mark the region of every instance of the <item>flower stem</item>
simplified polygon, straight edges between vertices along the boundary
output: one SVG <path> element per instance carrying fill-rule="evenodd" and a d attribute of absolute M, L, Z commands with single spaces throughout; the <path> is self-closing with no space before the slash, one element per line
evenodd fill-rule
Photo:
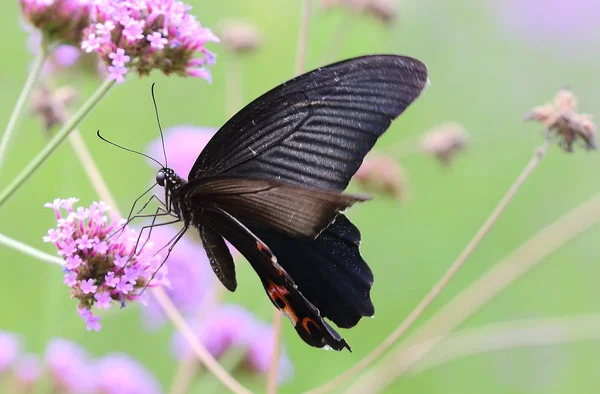
<path fill-rule="evenodd" d="M 22 253 L 35 258 L 42 261 L 58 265 L 62 267 L 66 262 L 62 259 L 39 250 L 31 246 L 16 240 L 5 235 L 0 233 L 0 244 L 1 244 L 16 250 Z"/>
<path fill-rule="evenodd" d="M 0 206 L 2 206 L 10 196 L 16 192 L 41 165 L 47 159 L 54 153 L 64 140 L 81 122 L 107 93 L 114 84 L 113 80 L 106 80 L 84 104 L 78 111 L 57 133 L 43 149 L 23 170 L 0 194 Z"/>
<path fill-rule="evenodd" d="M 273 317 L 273 323 L 274 337 L 273 346 L 267 379 L 267 394 L 275 394 L 277 391 L 279 360 L 281 342 L 282 320 L 282 314 L 280 310 L 274 308 Z M 298 36 L 297 50 L 295 68 L 295 75 L 301 74 L 305 68 L 308 40 L 311 11 L 311 0 L 303 0 L 302 5 L 302 11 L 301 24 Z"/>
<path fill-rule="evenodd" d="M 0 141 L 0 171 L 5 160 L 6 152 L 9 143 L 13 133 L 14 133 L 16 125 L 25 105 L 27 102 L 40 75 L 48 53 L 46 45 L 43 42 L 37 54 L 34 59 L 31 69 L 8 122 Z"/>
<path fill-rule="evenodd" d="M 355 376 L 363 370 L 384 353 L 404 334 L 434 301 L 468 259 L 488 233 L 514 197 L 520 188 L 533 172 L 552 144 L 552 140 L 548 138 L 542 146 L 536 149 L 534 155 L 485 222 L 457 259 L 423 299 L 394 331 L 376 348 L 364 358 L 348 370 L 326 384 L 310 392 L 314 393 L 320 393 L 329 391 L 336 386 L 346 380 Z"/>

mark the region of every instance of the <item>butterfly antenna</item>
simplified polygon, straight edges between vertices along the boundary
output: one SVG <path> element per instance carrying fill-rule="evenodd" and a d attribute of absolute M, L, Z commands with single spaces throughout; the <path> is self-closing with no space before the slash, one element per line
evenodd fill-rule
<path fill-rule="evenodd" d="M 151 93 L 154 107 L 157 121 L 161 139 L 163 152 L 165 160 L 165 167 L 167 167 L 168 163 L 165 145 L 164 137 L 163 133 L 159 116 L 159 114 L 155 97 L 154 86 L 155 88 L 155 83 L 152 83 L 151 89 Z"/>
<path fill-rule="evenodd" d="M 109 144 L 124 150 L 130 152 L 143 156 L 153 161 L 163 168 L 167 167 L 152 157 L 142 152 L 136 151 L 135 150 L 124 147 L 113 142 L 108 140 L 100 134 L 100 130 L 97 130 L 97 135 L 100 139 Z"/>

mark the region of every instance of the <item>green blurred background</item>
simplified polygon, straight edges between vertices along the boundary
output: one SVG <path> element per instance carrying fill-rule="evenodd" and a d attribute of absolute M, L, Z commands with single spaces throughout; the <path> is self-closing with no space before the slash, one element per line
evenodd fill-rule
<path fill-rule="evenodd" d="M 389 28 L 368 17 L 348 17 L 342 12 L 322 12 L 315 4 L 311 23 L 307 68 L 320 66 L 335 30 L 345 26 L 347 37 L 336 56 L 340 59 L 363 54 L 386 52 L 416 56 L 429 66 L 431 83 L 421 98 L 396 122 L 378 143 L 378 148 L 418 136 L 431 127 L 448 120 L 461 122 L 471 134 L 469 149 L 447 169 L 423 154 L 414 154 L 401 160 L 409 176 L 411 199 L 403 204 L 381 197 L 351 209 L 350 216 L 363 232 L 362 252 L 376 274 L 372 297 L 377 311 L 375 319 L 366 319 L 353 329 L 343 332 L 354 352 L 327 352 L 304 345 L 286 319 L 284 337 L 296 374 L 280 391 L 297 392 L 325 382 L 361 359 L 400 323 L 450 265 L 488 215 L 542 140 L 537 126 L 520 121 L 532 107 L 550 100 L 561 86 L 569 85 L 578 97 L 581 111 L 598 115 L 600 27 L 564 34 L 564 21 L 559 23 L 559 36 L 545 33 L 532 22 L 538 36 L 528 40 L 499 17 L 498 0 L 457 0 L 450 2 L 427 0 L 398 0 L 399 21 Z M 140 307 L 128 308 L 104 318 L 102 331 L 88 333 L 77 315 L 60 270 L 0 246 L 1 275 L 0 298 L 0 329 L 22 333 L 29 351 L 42 352 L 48 339 L 58 336 L 74 339 L 97 356 L 116 350 L 132 354 L 160 379 L 164 389 L 168 388 L 177 364 L 170 358 L 171 327 L 150 333 L 140 325 Z M 146 79 L 132 78 L 112 91 L 79 127 L 121 208 L 126 209 L 155 175 L 144 159 L 114 149 L 95 138 L 96 129 L 127 147 L 143 149 L 158 135 L 149 91 L 151 82 L 156 82 L 163 127 L 184 124 L 219 126 L 227 119 L 224 100 L 225 64 L 230 60 L 220 44 L 211 44 L 218 57 L 212 86 L 201 80 L 166 77 L 156 72 Z M 452 393 L 565 393 L 597 391 L 600 384 L 600 344 L 588 343 L 499 352 L 463 359 L 396 382 L 389 392 Z M 598 172 L 600 158 L 593 152 L 564 153 L 554 146 L 477 252 L 426 315 L 431 315 L 472 280 L 544 226 L 600 191 Z M 599 311 L 600 229 L 596 228 L 578 237 L 468 320 L 465 327 L 520 318 L 589 313 Z M 242 65 L 244 103 L 293 75 L 297 33 L 300 21 L 300 1 L 190 1 L 198 18 L 206 27 L 216 27 L 223 18 L 238 18 L 258 25 L 265 42 L 259 52 L 245 58 Z M 98 198 L 67 143 L 0 210 L 0 232 L 54 254 L 55 250 L 40 239 L 54 223 L 52 213 L 42 206 L 57 197 L 78 196 L 84 205 Z M 23 84 L 32 56 L 26 46 L 27 35 L 19 25 L 19 5 L 11 1 L 0 5 L 3 60 L 0 75 L 0 119 L 7 119 Z M 6 185 L 47 142 L 39 121 L 30 117 L 20 122 L 2 173 L 0 184 Z M 239 264 L 239 291 L 226 297 L 228 301 L 242 304 L 266 320 L 273 312 L 257 279 L 247 264 Z M 584 5 L 593 1 L 552 1 L 545 3 L 549 8 L 568 3 L 585 10 L 581 16 L 599 22 L 600 7 Z M 89 96 L 100 81 L 72 77 L 83 98 Z M 253 390 L 264 391 L 264 378 L 241 373 L 242 382 Z"/>

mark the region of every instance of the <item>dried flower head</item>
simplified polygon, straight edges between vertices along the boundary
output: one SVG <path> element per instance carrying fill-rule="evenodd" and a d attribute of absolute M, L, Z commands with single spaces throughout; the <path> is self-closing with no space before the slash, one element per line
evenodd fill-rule
<path fill-rule="evenodd" d="M 372 16 L 379 20 L 385 24 L 390 24 L 396 19 L 397 15 L 396 5 L 394 0 L 321 0 L 320 2 L 322 9 L 328 9 L 336 7 L 347 7 L 351 12 L 360 13 Z"/>
<path fill-rule="evenodd" d="M 257 28 L 253 25 L 245 22 L 229 20 L 221 22 L 220 31 L 220 35 L 222 42 L 229 51 L 236 53 L 247 53 L 256 50 L 261 44 L 262 40 Z"/>
<path fill-rule="evenodd" d="M 533 120 L 543 124 L 551 135 L 556 136 L 559 140 L 560 145 L 566 152 L 572 152 L 574 143 L 580 142 L 588 150 L 596 149 L 596 127 L 592 120 L 592 116 L 588 114 L 580 114 L 576 113 L 577 102 L 575 97 L 569 89 L 565 88 L 559 91 L 552 102 L 541 106 L 535 107 L 525 116 L 525 120 Z"/>
<path fill-rule="evenodd" d="M 58 249 L 58 253 L 66 260 L 64 283 L 71 288 L 71 297 L 79 300 L 78 313 L 85 320 L 88 330 L 100 330 L 99 317 L 93 314 L 91 306 L 101 309 L 109 309 L 113 301 L 123 306 L 130 301 L 139 300 L 146 286 L 169 285 L 165 277 L 167 267 L 162 264 L 162 258 L 152 251 L 153 246 L 151 242 L 146 243 L 144 247 L 135 250 L 138 237 L 135 231 L 123 226 L 125 221 L 113 217 L 110 222 L 106 214 L 110 209 L 104 202 L 94 203 L 88 208 L 80 207 L 74 209 L 73 204 L 79 200 L 73 198 L 66 200 L 57 199 L 45 206 L 53 209 L 56 215 L 57 227 L 49 230 L 48 235 L 44 237 L 44 242 L 52 242 Z M 108 237 L 115 231 L 121 229 L 117 236 Z"/>
<path fill-rule="evenodd" d="M 406 173 L 394 157 L 374 154 L 369 154 L 365 159 L 353 178 L 363 189 L 377 193 L 382 193 L 394 199 L 403 200 L 408 196 Z"/>
<path fill-rule="evenodd" d="M 211 41 L 220 41 L 209 29 L 202 27 L 195 17 L 188 13 L 191 7 L 178 0 L 106 0 L 95 2 L 92 11 L 92 24 L 85 29 L 81 48 L 86 52 L 97 52 L 106 66 L 109 78 L 121 83 L 130 69 L 142 76 L 148 75 L 152 69 L 158 69 L 167 75 L 174 73 L 181 76 L 189 76 L 203 78 L 210 82 L 211 76 L 205 66 L 213 64 L 215 60 L 215 55 L 203 46 Z M 202 56 L 195 58 L 196 53 Z"/>
<path fill-rule="evenodd" d="M 74 88 L 66 86 L 53 90 L 50 84 L 41 84 L 33 93 L 31 103 L 33 113 L 42 119 L 46 132 L 50 132 L 53 127 L 62 125 L 69 119 L 69 114 L 66 107 L 72 104 L 78 99 L 78 94 Z"/>
<path fill-rule="evenodd" d="M 467 146 L 468 138 L 468 134 L 461 124 L 453 122 L 448 122 L 439 125 L 426 133 L 421 142 L 422 149 L 427 153 L 436 157 L 443 165 L 449 165 L 456 154 L 462 150 Z"/>
<path fill-rule="evenodd" d="M 25 20 L 40 30 L 42 33 L 46 42 L 57 42 L 75 45 L 79 45 L 84 29 L 89 25 L 92 0 L 20 0 L 20 2 Z"/>

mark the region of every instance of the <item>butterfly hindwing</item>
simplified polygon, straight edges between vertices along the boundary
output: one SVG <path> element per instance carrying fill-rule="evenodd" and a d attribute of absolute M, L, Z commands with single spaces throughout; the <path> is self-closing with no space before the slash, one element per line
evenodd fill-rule
<path fill-rule="evenodd" d="M 259 228 L 272 229 L 296 237 L 306 237 L 314 239 L 328 224 L 332 222 L 338 213 L 351 206 L 358 201 L 365 201 L 366 197 L 348 195 L 322 190 L 306 188 L 264 179 L 220 176 L 209 178 L 201 178 L 191 182 L 184 186 L 187 197 L 193 199 L 213 204 L 219 207 L 247 225 L 251 225 Z"/>
<path fill-rule="evenodd" d="M 221 174 L 255 177 L 315 188 L 342 191 L 358 168 L 366 154 L 389 126 L 392 120 L 398 116 L 416 99 L 427 84 L 427 70 L 425 65 L 416 59 L 392 55 L 374 55 L 355 58 L 320 68 L 291 80 L 273 89 L 252 102 L 233 117 L 218 131 L 199 156 L 188 176 L 188 180 Z"/>
<path fill-rule="evenodd" d="M 324 321 L 316 307 L 301 294 L 293 280 L 288 274 L 278 263 L 277 259 L 268 246 L 239 221 L 228 213 L 218 208 L 214 208 L 204 211 L 205 217 L 212 228 L 231 243 L 249 262 L 261 280 L 267 294 L 275 306 L 287 315 L 302 339 L 311 346 L 318 347 L 328 346 L 336 350 L 341 350 L 345 348 L 351 349 L 344 339 L 328 324 Z"/>
<path fill-rule="evenodd" d="M 250 228 L 258 237 L 270 246 L 272 251 L 277 257 L 279 263 L 294 280 L 300 292 L 318 308 L 322 316 L 332 320 L 338 327 L 347 328 L 355 326 L 362 317 L 374 315 L 374 308 L 370 298 L 370 292 L 373 282 L 373 274 L 360 254 L 360 231 L 341 213 L 315 240 L 295 238 L 273 231 Z"/>

